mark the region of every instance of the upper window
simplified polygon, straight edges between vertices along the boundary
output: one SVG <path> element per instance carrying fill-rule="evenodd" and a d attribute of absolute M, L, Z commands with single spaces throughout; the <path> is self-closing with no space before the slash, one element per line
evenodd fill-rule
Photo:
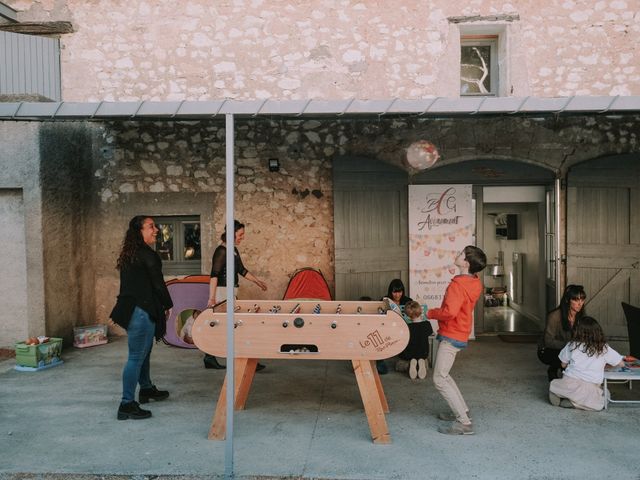
<path fill-rule="evenodd" d="M 156 241 L 156 251 L 161 257 L 163 264 L 163 273 L 177 275 L 201 273 L 201 233 L 199 216 L 158 216 L 153 218 L 159 231 Z"/>
<path fill-rule="evenodd" d="M 460 93 L 462 96 L 494 96 L 498 94 L 498 35 L 471 35 L 461 37 Z"/>

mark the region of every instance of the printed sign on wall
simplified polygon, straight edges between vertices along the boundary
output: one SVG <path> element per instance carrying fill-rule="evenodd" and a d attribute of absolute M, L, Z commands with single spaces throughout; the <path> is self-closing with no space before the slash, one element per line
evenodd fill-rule
<path fill-rule="evenodd" d="M 428 308 L 439 307 L 447 287 L 451 280 L 458 272 L 454 264 L 456 256 L 465 246 L 473 244 L 474 222 L 472 207 L 472 185 L 409 185 L 409 239 L 410 297 L 422 304 L 426 304 Z"/>

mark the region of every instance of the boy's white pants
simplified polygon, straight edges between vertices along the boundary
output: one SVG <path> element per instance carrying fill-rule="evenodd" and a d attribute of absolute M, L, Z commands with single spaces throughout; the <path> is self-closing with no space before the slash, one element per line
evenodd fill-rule
<path fill-rule="evenodd" d="M 463 424 L 470 424 L 471 422 L 467 413 L 469 409 L 457 385 L 449 373 L 454 363 L 456 356 L 460 349 L 455 347 L 446 340 L 442 340 L 439 344 L 433 376 L 434 385 L 447 402 L 452 411 L 456 416 L 458 421 Z"/>

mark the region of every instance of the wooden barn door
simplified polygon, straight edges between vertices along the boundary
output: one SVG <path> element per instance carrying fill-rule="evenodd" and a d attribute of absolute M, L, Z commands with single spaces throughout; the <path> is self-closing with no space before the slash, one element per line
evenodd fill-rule
<path fill-rule="evenodd" d="M 404 170 L 388 164 L 370 159 L 349 157 L 335 159 L 333 167 L 334 203 L 335 267 L 335 300 L 356 300 L 362 296 L 369 296 L 376 300 L 386 292 L 389 282 L 394 278 L 401 278 L 408 289 L 407 174 Z"/>
<path fill-rule="evenodd" d="M 601 159 L 584 163 L 571 169 L 568 176 L 567 207 L 567 283 L 584 285 L 587 295 L 586 312 L 600 322 L 609 337 L 627 337 L 627 328 L 621 306 L 622 301 L 640 306 L 640 157 L 627 156 Z"/>

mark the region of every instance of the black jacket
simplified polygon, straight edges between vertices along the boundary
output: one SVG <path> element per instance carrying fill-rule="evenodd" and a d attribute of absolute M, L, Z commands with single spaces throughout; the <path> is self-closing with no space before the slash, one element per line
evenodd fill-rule
<path fill-rule="evenodd" d="M 154 250 L 146 245 L 138 249 L 132 263 L 120 270 L 120 290 L 116 304 L 110 315 L 114 322 L 127 329 L 133 311 L 136 306 L 146 311 L 156 326 L 155 337 L 160 340 L 166 332 L 166 326 L 165 311 L 171 308 L 173 304 L 162 274 L 162 266 L 161 259 Z"/>

